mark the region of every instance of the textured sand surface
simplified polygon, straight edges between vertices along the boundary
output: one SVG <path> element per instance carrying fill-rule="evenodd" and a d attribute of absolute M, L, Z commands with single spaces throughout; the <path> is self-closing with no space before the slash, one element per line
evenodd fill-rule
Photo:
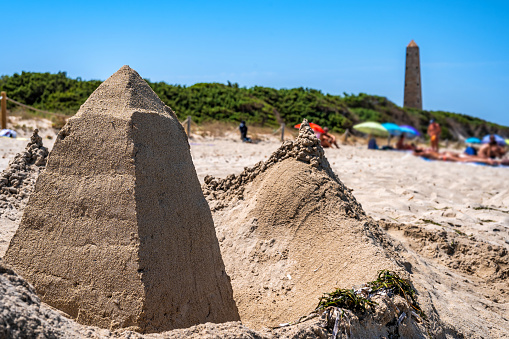
<path fill-rule="evenodd" d="M 425 307 L 434 307 L 442 324 L 442 335 L 446 337 L 491 338 L 509 338 L 509 310 L 507 270 L 509 242 L 509 186 L 509 169 L 443 162 L 428 162 L 404 152 L 369 151 L 363 146 L 342 146 L 340 150 L 326 149 L 325 154 L 332 168 L 342 182 L 347 186 L 368 215 L 377 220 L 385 219 L 382 223 L 395 243 L 401 242 L 398 253 L 411 273 L 410 277 L 420 293 L 419 300 L 423 302 Z M 224 178 L 229 174 L 240 174 L 245 168 L 268 158 L 281 144 L 276 141 L 265 141 L 258 144 L 245 144 L 238 141 L 236 136 L 230 139 L 210 139 L 196 138 L 191 141 L 191 153 L 201 183 L 207 174 Z M 246 329 L 235 332 L 240 326 L 224 324 L 221 330 L 215 325 L 210 324 L 183 330 L 179 334 L 206 336 L 227 336 L 235 333 L 242 337 L 251 337 Z M 18 146 L 2 138 L 0 142 L 0 150 L 6 158 L 12 157 L 26 146 L 26 142 L 19 142 Z M 9 242 L 13 232 L 5 232 L 0 235 L 4 242 Z M 289 328 L 287 337 L 298 337 Z M 459 334 L 454 332 L 453 326 L 457 328 Z M 283 332 L 278 332 L 278 336 L 283 336 Z"/>
<path fill-rule="evenodd" d="M 509 177 L 509 169 L 456 163 L 426 161 L 404 152 L 371 151 L 362 146 L 343 146 L 340 150 L 328 149 L 324 152 L 334 171 L 346 186 L 353 189 L 352 193 L 368 215 L 378 220 L 384 220 L 391 226 L 385 226 L 395 241 L 402 241 L 399 253 L 412 273 L 411 278 L 421 292 L 436 308 L 441 320 L 451 327 L 457 327 L 464 336 L 477 338 L 486 337 L 500 338 L 509 337 L 509 282 L 507 273 L 509 241 L 509 188 L 507 184 Z M 199 178 L 209 174 L 225 177 L 224 168 L 206 161 L 223 157 L 229 160 L 227 167 L 233 169 L 229 173 L 240 174 L 244 165 L 264 159 L 268 156 L 259 148 L 264 148 L 269 154 L 275 150 L 278 144 L 245 145 L 230 141 L 230 148 L 226 147 L 226 141 L 217 141 L 214 146 L 193 147 L 192 152 L 198 168 L 207 165 L 207 170 L 198 171 Z"/>
<path fill-rule="evenodd" d="M 34 290 L 28 283 L 7 267 L 0 261 L 0 308 L 0 338 L 17 338 L 21 337 L 34 338 L 167 338 L 267 338 L 322 339 L 330 338 L 335 322 L 335 317 L 330 312 L 324 312 L 321 316 L 314 314 L 291 326 L 255 331 L 238 322 L 230 322 L 218 324 L 208 323 L 160 333 L 146 334 L 123 330 L 111 331 L 95 327 L 82 325 L 69 319 L 69 316 L 50 308 L 40 301 Z M 349 334 L 351 338 L 369 338 L 392 337 L 398 334 L 400 338 L 423 338 L 426 337 L 415 332 L 416 322 L 410 316 L 402 318 L 401 322 L 392 322 L 392 326 L 384 326 L 388 321 L 395 318 L 400 314 L 410 314 L 408 303 L 401 297 L 391 297 L 378 295 L 372 299 L 378 303 L 375 314 L 359 317 L 347 310 L 341 322 L 341 335 Z"/>
<path fill-rule="evenodd" d="M 368 216 L 388 221 L 384 226 L 395 240 L 402 241 L 400 254 L 405 260 L 412 273 L 410 277 L 422 295 L 431 300 L 442 321 L 455 326 L 464 337 L 479 338 L 509 338 L 509 325 L 508 278 L 502 274 L 508 263 L 507 252 L 509 245 L 509 202 L 507 197 L 509 169 L 442 162 L 431 162 L 416 158 L 405 152 L 369 151 L 363 146 L 342 146 L 340 150 L 326 149 L 325 154 L 333 170 L 344 184 L 349 188 Z M 252 166 L 259 161 L 267 159 L 282 143 L 275 141 L 265 141 L 258 144 L 245 144 L 238 141 L 236 136 L 230 139 L 207 139 L 197 138 L 191 141 L 191 151 L 200 182 L 207 174 L 225 178 L 229 173 L 240 174 L 246 166 Z M 0 138 L 0 151 L 8 159 L 24 149 L 26 142 L 18 142 L 17 146 L 9 139 Z M 10 240 L 17 225 L 14 221 L 11 231 L 6 230 L 3 219 L 0 239 L 5 245 Z M 211 335 L 236 332 L 219 332 L 213 325 L 206 328 L 190 329 L 188 333 L 207 332 Z M 443 333 L 454 333 L 446 328 Z M 450 334 L 450 338 L 459 336 Z"/>
<path fill-rule="evenodd" d="M 324 291 L 332 291 L 335 287 L 348 288 L 375 279 L 378 271 L 384 269 L 403 271 L 395 261 L 396 257 L 381 245 L 384 232 L 368 218 L 353 196 L 332 171 L 318 140 L 305 121 L 295 142 L 288 141 L 272 154 L 268 160 L 244 171 L 238 176 L 228 176 L 224 181 L 205 177 L 204 191 L 214 212 L 214 219 L 226 268 L 232 280 L 234 295 L 243 323 L 250 327 L 276 326 L 312 312 Z"/>

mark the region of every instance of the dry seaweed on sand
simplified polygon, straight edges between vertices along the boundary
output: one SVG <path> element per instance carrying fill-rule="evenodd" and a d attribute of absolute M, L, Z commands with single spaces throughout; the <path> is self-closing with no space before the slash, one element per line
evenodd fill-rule
<path fill-rule="evenodd" d="M 417 292 L 409 280 L 401 278 L 397 273 L 387 270 L 381 270 L 378 274 L 378 278 L 374 281 L 368 283 L 367 286 L 372 290 L 371 294 L 374 294 L 380 291 L 383 291 L 393 293 L 402 297 L 410 303 L 414 309 L 422 318 L 426 319 L 426 317 L 419 305 L 417 301 Z"/>
<path fill-rule="evenodd" d="M 353 289 L 341 289 L 339 288 L 334 291 L 330 293 L 325 293 L 321 298 L 320 296 L 320 301 L 316 309 L 316 310 L 320 310 L 325 309 L 329 307 L 337 307 L 350 310 L 364 313 L 368 307 L 376 305 L 376 303 L 368 298 L 365 297 Z"/>
<path fill-rule="evenodd" d="M 370 299 L 375 295 L 383 293 L 389 294 L 399 295 L 409 302 L 414 310 L 424 319 L 427 319 L 417 302 L 416 291 L 409 280 L 401 278 L 397 273 L 387 270 L 382 270 L 378 272 L 378 276 L 376 280 L 369 282 L 359 289 L 337 289 L 330 293 L 326 293 L 321 297 L 318 305 L 315 311 L 320 311 L 332 307 L 336 307 L 362 313 L 366 312 L 368 308 L 374 307 L 377 303 Z"/>

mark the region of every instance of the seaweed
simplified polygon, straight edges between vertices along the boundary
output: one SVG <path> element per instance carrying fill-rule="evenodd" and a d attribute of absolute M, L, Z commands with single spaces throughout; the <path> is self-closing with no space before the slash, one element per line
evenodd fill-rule
<path fill-rule="evenodd" d="M 496 211 L 509 214 L 509 211 L 503 210 L 496 208 L 480 205 L 482 206 L 477 206 L 472 208 L 475 210 L 487 210 Z"/>
<path fill-rule="evenodd" d="M 431 224 L 439 226 L 443 226 L 441 224 L 429 219 L 421 219 L 424 223 Z"/>
<path fill-rule="evenodd" d="M 423 319 L 427 319 L 424 313 L 420 307 L 417 301 L 417 292 L 409 280 L 401 278 L 398 274 L 392 271 L 386 270 L 382 270 L 378 272 L 378 278 L 374 281 L 370 282 L 367 284 L 371 289 L 373 294 L 382 290 L 391 292 L 402 297 L 410 303 L 414 309 Z"/>
<path fill-rule="evenodd" d="M 353 289 L 341 289 L 339 288 L 334 291 L 330 293 L 326 293 L 321 297 L 319 299 L 319 303 L 316 309 L 317 310 L 325 309 L 329 307 L 337 307 L 350 310 L 364 313 L 368 307 L 376 305 L 375 302 L 359 294 Z"/>
<path fill-rule="evenodd" d="M 336 307 L 362 313 L 366 312 L 370 308 L 377 304 L 371 298 L 372 296 L 382 292 L 389 294 L 401 295 L 424 320 L 426 316 L 420 307 L 417 301 L 417 292 L 409 280 L 401 278 L 396 272 L 385 270 L 378 271 L 377 279 L 366 284 L 358 290 L 350 289 L 342 289 L 338 288 L 334 291 L 330 293 L 326 293 L 320 298 L 316 311 L 323 310 L 330 307 Z"/>
<path fill-rule="evenodd" d="M 467 236 L 465 233 L 458 230 L 453 230 L 458 234 L 463 236 Z"/>

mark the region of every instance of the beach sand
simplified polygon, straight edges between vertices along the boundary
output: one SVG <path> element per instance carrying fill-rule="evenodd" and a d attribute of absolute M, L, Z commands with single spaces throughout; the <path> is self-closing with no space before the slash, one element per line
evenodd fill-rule
<path fill-rule="evenodd" d="M 355 146 L 344 145 L 339 149 L 326 149 L 325 154 L 333 170 L 342 182 L 347 186 L 368 215 L 380 222 L 392 238 L 402 246 L 400 254 L 405 260 L 405 264 L 418 291 L 430 298 L 442 322 L 456 328 L 464 337 L 483 337 L 498 338 L 509 337 L 509 272 L 508 261 L 509 237 L 509 168 L 495 167 L 437 161 L 426 161 L 407 152 L 367 150 L 365 145 Z M 268 138 L 256 144 L 243 143 L 233 134 L 220 139 L 195 137 L 190 140 L 192 157 L 201 183 L 207 174 L 222 178 L 230 174 L 240 174 L 243 169 L 269 157 L 282 144 L 274 138 Z M 8 160 L 25 147 L 26 141 L 0 138 L 0 170 L 5 169 Z M 8 222 L 0 218 L 2 226 L 0 234 L 0 258 L 4 255 L 9 241 L 16 230 L 15 221 Z M 46 146 L 51 149 L 52 139 L 43 138 Z"/>
<path fill-rule="evenodd" d="M 410 152 L 369 150 L 364 146 L 345 146 L 339 149 L 325 149 L 325 155 L 335 173 L 352 192 L 367 214 L 380 222 L 391 236 L 402 244 L 405 250 L 400 253 L 406 260 L 414 282 L 419 291 L 428 294 L 443 321 L 460 329 L 461 333 L 467 337 L 509 337 L 509 268 L 508 264 L 509 232 L 509 168 L 426 160 L 413 156 Z M 234 140 L 195 141 L 191 147 L 193 157 L 200 181 L 207 175 L 224 177 L 228 174 L 239 174 L 245 167 L 266 159 L 281 144 L 276 141 L 247 144 Z"/>
<path fill-rule="evenodd" d="M 325 154 L 335 173 L 346 186 L 352 189 L 355 197 L 362 205 L 367 214 L 377 220 L 383 219 L 391 222 L 421 225 L 428 229 L 457 230 L 468 235 L 478 236 L 488 242 L 509 248 L 509 187 L 507 183 L 509 179 L 509 168 L 437 161 L 427 161 L 413 155 L 409 152 L 368 150 L 365 146 L 351 146 L 345 145 L 339 149 L 326 149 Z M 246 144 L 238 140 L 215 140 L 191 141 L 191 151 L 200 182 L 207 175 L 223 178 L 230 174 L 239 174 L 246 167 L 254 165 L 257 161 L 266 160 L 281 144 L 276 141 L 266 141 L 255 144 Z"/>

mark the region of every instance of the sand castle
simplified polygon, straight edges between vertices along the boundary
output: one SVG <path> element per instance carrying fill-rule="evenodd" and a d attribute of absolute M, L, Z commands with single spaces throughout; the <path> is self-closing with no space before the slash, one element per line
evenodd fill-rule
<path fill-rule="evenodd" d="M 229 279 L 225 271 L 210 211 L 200 188 L 184 131 L 172 110 L 163 103 L 140 76 L 125 65 L 101 85 L 59 133 L 45 170 L 39 177 L 18 229 L 10 244 L 4 260 L 33 285 L 43 301 L 65 312 L 81 323 L 113 329 L 128 328 L 143 332 L 158 332 L 208 322 L 225 322 L 239 319 Z"/>
<path fill-rule="evenodd" d="M 287 141 L 265 161 L 244 170 L 239 176 L 231 175 L 224 179 L 206 177 L 203 189 L 214 212 L 214 219 L 227 271 L 231 278 L 235 298 L 243 324 L 252 327 L 273 326 L 295 320 L 313 311 L 321 294 L 337 287 L 350 288 L 374 279 L 379 269 L 402 271 L 402 267 L 393 259 L 398 257 L 390 252 L 390 247 L 385 247 L 381 244 L 387 241 L 383 231 L 365 213 L 348 188 L 344 186 L 331 169 L 318 140 L 305 120 L 295 141 Z"/>

